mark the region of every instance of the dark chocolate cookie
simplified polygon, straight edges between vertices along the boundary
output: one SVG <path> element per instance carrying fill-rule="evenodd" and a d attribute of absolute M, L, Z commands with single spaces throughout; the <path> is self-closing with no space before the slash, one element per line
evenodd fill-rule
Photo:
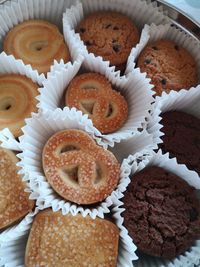
<path fill-rule="evenodd" d="M 189 114 L 178 111 L 172 111 L 161 114 L 162 119 L 160 123 L 164 126 L 161 130 L 165 135 L 161 137 L 164 142 L 158 146 L 161 148 L 164 153 L 169 152 L 171 158 L 176 156 L 178 163 L 185 164 L 189 169 L 194 170 L 200 175 L 200 120 L 193 116 Z"/>
<path fill-rule="evenodd" d="M 181 89 L 188 89 L 193 86 L 197 85 L 198 81 L 198 77 L 197 68 L 195 61 L 188 51 L 175 43 L 171 41 L 165 40 L 161 40 L 156 42 L 148 44 L 141 53 L 138 59 L 138 63 L 137 64 L 140 68 L 142 72 L 146 72 L 148 77 L 152 79 L 151 80 L 157 95 L 161 95 L 164 90 L 167 94 L 171 90 L 179 91 Z"/>
<path fill-rule="evenodd" d="M 80 35 L 89 52 L 93 53 L 97 56 L 102 56 L 106 60 L 110 60 L 111 64 L 117 66 L 121 70 L 125 68 L 128 57 L 132 48 L 138 43 L 139 39 L 139 35 L 138 31 L 136 27 L 133 23 L 128 17 L 116 12 L 106 11 L 100 11 L 91 14 L 82 20 L 78 26 L 76 30 Z"/>
<path fill-rule="evenodd" d="M 161 168 L 153 166 L 153 167 L 146 168 L 142 171 L 134 175 L 131 182 L 128 187 L 123 200 L 125 208 L 124 214 L 124 225 L 128 230 L 130 235 L 140 251 L 150 255 L 166 258 L 172 258 L 186 251 L 192 244 L 194 240 L 200 238 L 200 212 L 198 199 L 195 194 L 195 190 L 179 177 Z"/>

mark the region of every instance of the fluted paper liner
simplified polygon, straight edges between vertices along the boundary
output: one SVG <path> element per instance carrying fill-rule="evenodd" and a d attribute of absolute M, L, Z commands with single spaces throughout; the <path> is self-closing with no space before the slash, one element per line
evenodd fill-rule
<path fill-rule="evenodd" d="M 123 161 L 122 166 L 123 169 L 126 169 L 126 177 L 123 179 L 127 179 L 129 184 L 131 180 L 129 179 L 134 179 L 134 174 L 140 171 L 146 167 L 153 166 L 158 166 L 167 170 L 168 171 L 177 175 L 187 182 L 191 186 L 197 189 L 200 189 L 200 180 L 198 176 L 194 176 L 192 171 L 188 170 L 185 165 L 178 164 L 175 158 L 170 159 L 168 153 L 163 155 L 160 149 L 157 153 L 151 151 L 144 154 L 140 152 L 133 155 L 129 155 L 129 157 Z M 193 266 L 199 262 L 200 258 L 199 252 L 200 250 L 200 240 L 196 240 L 191 248 L 184 253 L 177 257 L 170 260 L 162 259 L 157 257 L 145 256 L 138 254 L 139 258 L 138 261 L 134 262 L 133 267 L 144 267 L 148 266 L 155 267 L 153 266 L 162 267 L 189 267 Z M 123 193 L 120 193 L 120 198 L 118 195 L 118 199 L 124 197 Z M 124 208 L 121 203 L 121 208 Z"/>
<path fill-rule="evenodd" d="M 112 87 L 118 91 L 124 96 L 128 103 L 128 107 L 129 111 L 127 119 L 120 129 L 116 130 L 114 133 L 106 134 L 102 134 L 99 130 L 95 128 L 95 135 L 101 139 L 101 144 L 113 147 L 115 142 L 128 139 L 140 133 L 138 129 L 142 130 L 144 129 L 143 124 L 145 123 L 145 119 L 148 115 L 151 108 L 151 104 L 153 101 L 151 86 L 149 80 L 145 76 L 145 74 L 141 74 L 138 69 L 135 69 L 128 78 L 119 76 L 119 72 L 114 71 L 113 67 L 109 67 L 109 62 L 103 61 L 100 57 L 96 57 L 92 54 L 90 54 L 85 56 L 84 60 L 81 59 L 73 64 L 57 64 L 52 74 L 49 74 L 48 79 L 43 82 L 43 87 L 39 89 L 41 95 L 38 97 L 39 103 L 38 107 L 42 110 L 53 110 L 58 107 L 62 107 L 61 103 L 63 100 L 68 85 L 78 72 L 96 72 L 103 75 L 112 83 Z"/>
<path fill-rule="evenodd" d="M 24 261 L 26 245 L 28 237 L 33 221 L 35 215 L 40 211 L 37 207 L 36 210 L 27 215 L 17 226 L 11 227 L 2 233 L 0 235 L 0 265 L 12 267 L 21 266 L 19 267 L 24 267 Z M 132 261 L 138 259 L 135 253 L 136 247 L 133 243 L 131 238 L 128 235 L 127 230 L 123 227 L 121 213 L 124 210 L 120 208 L 116 208 L 111 210 L 111 216 L 115 223 L 118 227 L 120 236 L 119 237 L 119 243 L 118 254 L 117 267 L 122 267 L 126 266 L 128 267 L 132 267 Z"/>
<path fill-rule="evenodd" d="M 163 39 L 171 40 L 172 41 L 184 48 L 191 54 L 196 62 L 198 73 L 198 83 L 200 83 L 200 44 L 199 40 L 196 39 L 184 31 L 178 28 L 174 25 L 169 24 L 161 25 L 156 26 L 153 22 L 150 26 L 146 24 L 143 30 L 143 39 L 141 39 L 139 44 L 136 48 L 132 49 L 131 53 L 128 60 L 126 73 L 129 74 L 136 66 L 137 59 L 141 52 L 145 47 L 148 43 L 150 43 Z"/>
<path fill-rule="evenodd" d="M 70 50 L 74 47 L 80 51 L 84 55 L 88 54 L 88 50 L 84 44 L 81 40 L 79 34 L 75 33 L 75 30 L 77 26 L 84 17 L 93 12 L 105 10 L 106 11 L 116 11 L 128 16 L 134 22 L 141 32 L 143 28 L 145 24 L 150 24 L 153 22 L 157 24 L 165 23 L 169 21 L 168 17 L 163 13 L 162 7 L 157 7 L 156 3 L 151 3 L 151 1 L 146 1 L 148 2 L 143 1 L 133 0 L 131 1 L 127 0 L 123 1 L 117 0 L 102 1 L 94 0 L 85 0 L 81 2 L 77 0 L 73 7 L 67 9 L 63 17 L 64 36 L 67 43 L 71 40 Z M 143 39 L 143 34 L 141 33 L 141 39 Z"/>
<path fill-rule="evenodd" d="M 62 20 L 63 14 L 68 7 L 73 4 L 74 0 L 17 0 L 15 1 L 7 1 L 2 5 L 0 5 L 0 51 L 4 50 L 3 49 L 3 41 L 8 31 L 16 25 L 25 21 L 33 19 L 39 19 L 46 20 L 58 26 L 62 33 Z M 78 51 L 74 51 L 71 55 L 72 61 L 75 61 L 78 55 Z"/>
<path fill-rule="evenodd" d="M 91 208 L 75 204 L 68 201 L 59 196 L 53 189 L 47 181 L 44 175 L 42 167 L 42 151 L 44 146 L 47 141 L 55 132 L 66 129 L 81 129 L 88 133 L 98 144 L 98 139 L 94 134 L 92 125 L 90 120 L 89 120 L 79 112 L 74 109 L 65 108 L 64 110 L 58 109 L 54 111 L 47 111 L 32 114 L 32 118 L 26 120 L 26 126 L 22 128 L 24 135 L 20 138 L 20 142 L 17 144 L 23 153 L 16 155 L 21 159 L 17 165 L 21 168 L 19 172 L 22 175 L 26 177 L 24 179 L 27 183 L 27 190 L 31 193 L 30 198 L 35 200 L 39 208 L 43 208 L 52 207 L 53 211 L 61 210 L 64 215 L 70 212 L 74 215 L 81 213 L 84 217 L 88 214 L 94 219 L 96 216 L 103 217 L 105 213 L 110 213 L 109 209 L 113 204 L 113 200 L 118 192 L 122 192 L 126 189 L 127 183 L 126 179 L 123 178 L 125 170 L 121 169 L 119 182 L 117 188 L 102 202 L 95 205 Z M 2 132 L 0 132 L 0 141 L 3 141 L 2 146 L 6 148 L 16 147 L 16 140 L 14 138 L 12 144 L 12 137 L 9 135 L 6 130 L 6 135 Z"/>

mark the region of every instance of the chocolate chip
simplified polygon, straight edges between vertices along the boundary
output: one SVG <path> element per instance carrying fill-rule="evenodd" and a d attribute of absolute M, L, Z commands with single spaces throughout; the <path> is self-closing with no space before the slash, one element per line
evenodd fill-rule
<path fill-rule="evenodd" d="M 114 25 L 113 30 L 119 30 L 119 27 L 115 26 Z"/>
<path fill-rule="evenodd" d="M 159 49 L 155 46 L 153 46 L 152 48 L 153 50 L 157 50 Z"/>
<path fill-rule="evenodd" d="M 162 79 L 161 82 L 163 85 L 166 85 L 167 82 L 166 79 Z"/>
<path fill-rule="evenodd" d="M 113 43 L 113 47 L 112 45 L 114 51 L 116 52 L 116 53 L 120 51 L 120 45 L 116 43 L 114 45 Z"/>
<path fill-rule="evenodd" d="M 117 41 L 118 40 L 114 39 L 113 38 L 112 43 L 116 43 Z"/>
<path fill-rule="evenodd" d="M 105 28 L 107 29 L 108 28 L 112 26 L 112 24 L 107 24 Z"/>
<path fill-rule="evenodd" d="M 86 41 L 83 43 L 87 46 L 88 46 L 92 45 L 90 41 Z"/>
<path fill-rule="evenodd" d="M 83 33 L 87 30 L 84 28 L 80 28 L 80 32 Z"/>
<path fill-rule="evenodd" d="M 179 47 L 180 46 L 176 45 L 173 47 L 178 51 L 179 51 Z"/>
<path fill-rule="evenodd" d="M 146 64 L 150 64 L 151 63 L 151 59 L 145 59 L 144 62 Z"/>

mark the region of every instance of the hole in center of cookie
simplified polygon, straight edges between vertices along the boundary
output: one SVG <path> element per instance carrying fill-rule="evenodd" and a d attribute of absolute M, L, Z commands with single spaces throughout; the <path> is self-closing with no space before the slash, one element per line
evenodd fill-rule
<path fill-rule="evenodd" d="M 94 184 L 98 184 L 102 179 L 102 173 L 101 168 L 97 162 L 96 165 L 96 175 L 95 179 Z"/>
<path fill-rule="evenodd" d="M 72 167 L 74 168 L 69 168 L 60 170 L 60 173 L 63 180 L 69 183 L 69 182 L 74 185 L 77 185 L 78 183 L 78 167 Z"/>
<path fill-rule="evenodd" d="M 93 102 L 87 101 L 89 102 L 81 102 L 81 105 L 85 113 L 92 115 L 93 114 L 93 110 L 95 102 L 91 101 Z"/>
<path fill-rule="evenodd" d="M 0 111 L 7 111 L 11 109 L 12 105 L 11 103 L 13 102 L 11 101 L 6 98 L 7 99 L 2 99 L 0 103 Z"/>
<path fill-rule="evenodd" d="M 110 117 L 113 113 L 113 107 L 111 103 L 109 103 L 108 112 L 106 116 L 106 117 Z"/>
<path fill-rule="evenodd" d="M 67 146 L 63 146 L 60 151 L 60 153 L 71 152 L 69 151 L 79 150 L 79 148 L 77 146 L 73 145 L 65 145 Z"/>
<path fill-rule="evenodd" d="M 36 51 L 40 51 L 44 48 L 48 46 L 48 41 L 38 41 L 31 43 L 30 47 L 32 51 L 33 50 Z"/>

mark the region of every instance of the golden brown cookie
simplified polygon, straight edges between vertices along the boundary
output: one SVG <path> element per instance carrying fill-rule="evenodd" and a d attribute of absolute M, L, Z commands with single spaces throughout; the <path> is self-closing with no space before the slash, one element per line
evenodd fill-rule
<path fill-rule="evenodd" d="M 75 107 L 80 110 L 85 114 L 88 114 L 88 116 L 93 122 L 94 126 L 104 134 L 114 132 L 119 129 L 123 125 L 127 118 L 128 114 L 128 105 L 124 97 L 120 93 L 113 89 L 111 84 L 104 76 L 97 73 L 85 73 L 74 78 L 69 85 L 66 92 L 65 100 L 66 104 L 70 107 Z"/>
<path fill-rule="evenodd" d="M 121 66 L 126 63 L 131 50 L 139 41 L 139 33 L 136 27 L 130 19 L 126 16 L 116 12 L 106 11 L 100 11 L 91 14 L 82 20 L 78 26 L 76 30 L 80 35 L 89 52 L 93 53 L 97 56 L 102 56 L 105 60 L 109 60 L 112 65 L 123 67 Z"/>
<path fill-rule="evenodd" d="M 104 149 L 96 144 L 94 140 L 86 133 L 80 130 L 73 129 L 69 129 L 58 132 L 51 137 L 50 138 L 45 145 L 43 151 L 43 170 L 48 181 L 57 193 L 67 200 L 80 204 L 92 204 L 104 200 L 116 187 L 118 183 L 120 171 L 120 167 L 114 155 L 109 151 Z"/>
<path fill-rule="evenodd" d="M 0 148 L 0 230 L 12 224 L 20 219 L 33 209 L 34 205 L 34 201 L 30 200 L 28 193 L 24 192 L 25 188 L 24 182 L 22 182 L 22 179 L 17 173 L 19 169 L 15 164 L 19 161 L 13 152 L 2 148 Z"/>
<path fill-rule="evenodd" d="M 93 219 L 89 216 L 84 217 L 80 215 L 73 216 L 69 214 L 64 216 L 59 212 L 54 212 L 48 209 L 41 212 L 35 217 L 28 240 L 25 257 L 25 267 L 34 267 L 38 266 L 43 267 L 89 267 L 87 266 L 97 267 L 101 266 L 106 267 L 115 267 L 117 262 L 118 248 L 119 231 L 116 225 L 115 225 L 109 221 L 99 218 Z"/>
<path fill-rule="evenodd" d="M 186 49 L 183 48 L 175 43 L 171 41 L 165 40 L 161 40 L 156 42 L 148 44 L 141 53 L 138 59 L 138 66 L 142 72 L 146 72 L 148 77 L 150 78 L 155 90 L 157 95 L 161 95 L 163 91 L 168 93 L 172 90 L 178 91 L 181 89 L 188 89 L 193 86 L 197 86 L 198 78 L 197 67 L 195 61 Z"/>
<path fill-rule="evenodd" d="M 13 27 L 7 34 L 4 40 L 3 47 L 4 51 L 8 54 L 12 54 L 16 59 L 22 59 L 25 64 L 31 64 L 33 69 L 37 69 L 39 73 L 47 73 L 50 69 L 50 67 L 53 63 L 54 59 L 57 60 L 63 59 L 66 62 L 70 60 L 69 50 L 67 46 L 64 41 L 63 35 L 59 31 L 56 25 L 50 23 L 46 21 L 40 20 L 29 20 L 24 22 Z"/>
<path fill-rule="evenodd" d="M 33 81 L 25 76 L 16 74 L 7 74 L 3 75 L 0 75 L 0 130 L 4 128 L 8 127 L 15 137 L 22 135 L 21 127 L 23 127 L 25 118 L 31 117 L 31 112 L 36 112 L 37 110 L 36 106 L 37 102 L 35 98 L 38 94 L 38 84 L 33 82 Z"/>

